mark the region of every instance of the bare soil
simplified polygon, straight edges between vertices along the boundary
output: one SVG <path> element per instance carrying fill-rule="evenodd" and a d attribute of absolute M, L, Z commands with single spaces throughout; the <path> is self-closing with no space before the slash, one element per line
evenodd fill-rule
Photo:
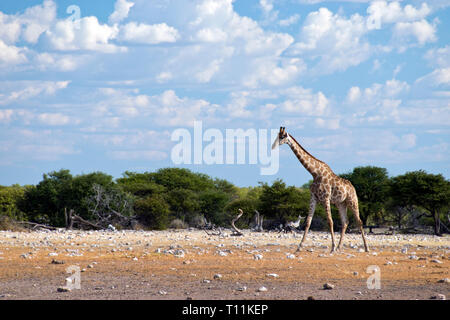
<path fill-rule="evenodd" d="M 450 283 L 442 281 L 450 276 L 450 236 L 438 237 L 427 235 L 367 235 L 371 253 L 363 252 L 361 236 L 357 234 L 346 234 L 343 248 L 339 253 L 329 254 L 330 234 L 323 232 L 311 232 L 303 251 L 292 256 L 301 238 L 301 234 L 281 234 L 273 232 L 260 233 L 245 231 L 242 237 L 231 236 L 229 231 L 223 236 L 209 236 L 204 231 L 182 230 L 153 232 L 137 231 L 60 231 L 48 231 L 20 232 L 0 231 L 0 300 L 95 299 L 175 299 L 212 300 L 227 299 L 251 300 L 271 299 L 296 300 L 311 297 L 315 299 L 376 300 L 391 300 L 430 299 L 440 294 L 449 297 Z M 73 288 L 67 292 L 59 292 L 57 288 L 69 285 L 65 279 L 76 274 L 66 272 L 69 266 L 79 267 L 80 289 Z M 368 266 L 377 266 L 379 270 L 380 289 L 368 287 L 368 278 L 375 275 L 368 270 Z M 335 288 L 328 290 L 323 288 L 324 283 L 331 283 Z M 268 291 L 258 291 L 263 285 Z"/>

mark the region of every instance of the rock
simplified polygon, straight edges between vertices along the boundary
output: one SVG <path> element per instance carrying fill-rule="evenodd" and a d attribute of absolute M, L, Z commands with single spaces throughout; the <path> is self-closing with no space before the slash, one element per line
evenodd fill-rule
<path fill-rule="evenodd" d="M 217 280 L 218 280 L 222 278 L 222 275 L 220 274 L 216 274 L 212 277 Z"/>
<path fill-rule="evenodd" d="M 271 274 L 266 274 L 267 277 L 271 277 L 275 278 L 279 277 L 279 275 L 275 273 L 269 273 Z"/>
<path fill-rule="evenodd" d="M 262 286 L 260 288 L 259 287 L 257 291 L 260 292 L 267 292 L 268 290 L 266 287 Z"/>
<path fill-rule="evenodd" d="M 174 254 L 173 254 L 175 257 L 182 258 L 186 255 L 185 254 L 184 250 L 180 249 L 176 249 L 178 250 L 175 250 Z"/>
<path fill-rule="evenodd" d="M 107 228 L 108 231 L 117 231 L 117 229 L 115 227 L 110 224 L 109 224 Z"/>
<path fill-rule="evenodd" d="M 384 264 L 387 265 L 391 265 L 394 264 L 390 261 L 388 261 Z"/>
<path fill-rule="evenodd" d="M 135 257 L 131 260 L 136 261 L 138 261 L 138 259 L 139 258 Z"/>
<path fill-rule="evenodd" d="M 334 289 L 335 286 L 334 285 L 329 283 L 325 283 L 323 286 L 324 291 L 325 290 L 329 290 Z"/>
<path fill-rule="evenodd" d="M 360 274 L 358 272 L 354 271 L 353 274 L 354 276 L 358 276 Z"/>
<path fill-rule="evenodd" d="M 57 290 L 57 292 L 70 292 L 71 290 L 70 288 L 66 287 L 58 287 Z"/>
<path fill-rule="evenodd" d="M 237 290 L 237 291 L 246 292 L 247 291 L 247 287 L 245 286 L 241 287 L 240 286 Z"/>
<path fill-rule="evenodd" d="M 445 279 L 441 279 L 437 282 L 440 283 L 450 283 L 450 278 L 443 278 Z"/>
<path fill-rule="evenodd" d="M 158 293 L 161 295 L 167 295 L 167 292 L 163 290 L 160 290 Z"/>
<path fill-rule="evenodd" d="M 442 261 L 441 261 L 437 259 L 432 259 L 431 262 L 434 263 L 442 264 Z"/>
<path fill-rule="evenodd" d="M 221 256 L 227 256 L 228 254 L 228 253 L 223 251 L 219 251 L 218 254 Z"/>
<path fill-rule="evenodd" d="M 437 294 L 436 296 L 432 296 L 431 299 L 438 300 L 446 300 L 446 296 L 442 294 Z"/>
<path fill-rule="evenodd" d="M 409 259 L 414 260 L 418 260 L 419 259 L 416 255 L 412 255 L 408 257 Z"/>
<path fill-rule="evenodd" d="M 261 260 L 263 257 L 264 256 L 260 254 L 256 254 L 252 257 L 254 257 L 254 260 Z"/>
<path fill-rule="evenodd" d="M 58 253 L 54 252 L 52 252 L 47 255 L 49 256 L 58 256 Z"/>
<path fill-rule="evenodd" d="M 211 281 L 207 279 L 202 280 L 203 283 L 210 283 Z"/>
<path fill-rule="evenodd" d="M 90 264 L 86 267 L 89 268 L 94 268 L 94 265 L 92 264 Z"/>
<path fill-rule="evenodd" d="M 313 300 L 317 300 L 312 296 L 309 296 L 308 295 L 307 300 L 311 300 L 309 301 Z"/>
<path fill-rule="evenodd" d="M 295 259 L 295 255 L 293 254 L 289 254 L 285 257 L 288 259 Z"/>

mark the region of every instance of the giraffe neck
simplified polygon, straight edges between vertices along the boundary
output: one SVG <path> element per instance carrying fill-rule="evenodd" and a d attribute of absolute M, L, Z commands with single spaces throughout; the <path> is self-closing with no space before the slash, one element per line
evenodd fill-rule
<path fill-rule="evenodd" d="M 320 175 L 321 170 L 320 170 L 323 166 L 323 162 L 317 159 L 308 153 L 291 135 L 290 138 L 287 142 L 294 153 L 305 168 L 311 175 L 315 178 Z"/>

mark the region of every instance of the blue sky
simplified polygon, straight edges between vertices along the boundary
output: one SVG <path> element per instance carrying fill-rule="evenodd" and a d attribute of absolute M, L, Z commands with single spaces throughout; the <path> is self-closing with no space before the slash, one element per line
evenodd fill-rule
<path fill-rule="evenodd" d="M 0 185 L 34 184 L 40 181 L 43 173 L 67 167 L 74 174 L 102 171 L 119 178 L 124 171 L 150 171 L 174 165 L 171 159 L 171 134 L 178 128 L 191 129 L 194 121 L 202 121 L 204 128 L 231 129 L 241 128 L 268 129 L 284 126 L 310 153 L 329 164 L 336 173 L 347 172 L 357 166 L 373 165 L 387 168 L 390 176 L 420 169 L 450 177 L 450 0 L 412 1 L 239 0 L 151 1 L 138 0 L 84 1 L 0 1 Z M 256 185 L 258 181 L 272 181 L 279 177 L 292 185 L 303 185 L 310 177 L 287 146 L 281 146 L 279 163 L 280 169 L 276 175 L 262 177 L 259 165 L 185 165 L 190 169 L 226 179 L 240 186 Z"/>

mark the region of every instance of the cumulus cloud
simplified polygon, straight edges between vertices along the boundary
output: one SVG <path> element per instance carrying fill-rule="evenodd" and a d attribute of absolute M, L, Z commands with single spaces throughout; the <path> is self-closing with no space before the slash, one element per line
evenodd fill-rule
<path fill-rule="evenodd" d="M 396 25 L 395 24 L 393 38 L 404 42 L 413 37 L 417 41 L 420 46 L 428 42 L 432 42 L 436 41 L 436 26 L 431 24 L 425 20 L 419 20 L 421 21 L 407 22 L 398 22 Z"/>
<path fill-rule="evenodd" d="M 368 15 L 367 19 L 369 28 L 373 25 L 373 26 L 382 27 L 378 24 L 388 23 L 409 22 L 423 19 L 432 12 L 426 2 L 422 3 L 420 8 L 416 8 L 409 4 L 402 7 L 398 1 L 389 2 L 383 1 L 373 1 L 370 5 L 367 10 Z"/>
<path fill-rule="evenodd" d="M 134 5 L 134 3 L 126 0 L 117 0 L 114 6 L 114 12 L 110 15 L 108 19 L 110 23 L 118 23 L 127 18 L 130 10 Z"/>
<path fill-rule="evenodd" d="M 166 42 L 175 42 L 179 37 L 178 31 L 174 28 L 169 26 L 165 23 L 162 23 L 153 25 L 149 25 L 142 23 L 131 22 L 121 27 L 119 39 L 125 41 L 139 43 L 152 44 L 156 44 Z"/>
<path fill-rule="evenodd" d="M 0 12 L 0 39 L 8 43 L 15 43 L 21 38 L 27 42 L 35 44 L 43 32 L 45 32 L 56 19 L 56 4 L 51 0 L 45 0 L 42 5 L 38 5 L 27 8 L 23 14 L 13 15 L 8 15 Z"/>
<path fill-rule="evenodd" d="M 20 64 L 25 62 L 29 60 L 26 57 L 26 50 L 22 48 L 14 46 L 15 45 L 9 45 L 0 40 L 0 66 L 3 65 L 11 65 Z"/>
<path fill-rule="evenodd" d="M 334 14 L 326 8 L 320 8 L 319 10 L 309 13 L 302 27 L 298 41 L 293 46 L 291 53 L 309 57 L 311 59 L 319 59 L 319 63 L 316 67 L 317 72 L 322 73 L 332 73 L 338 70 L 344 70 L 351 66 L 358 65 L 369 57 L 372 49 L 368 41 L 363 38 L 367 31 L 364 18 L 358 14 L 354 14 L 348 19 L 338 14 Z"/>
<path fill-rule="evenodd" d="M 44 33 L 52 48 L 63 51 L 85 50 L 98 51 L 108 53 L 113 53 L 122 51 L 126 51 L 126 47 L 120 47 L 114 44 L 110 43 L 110 41 L 116 38 L 119 31 L 118 27 L 99 23 L 97 17 L 92 16 L 80 18 L 80 20 L 74 21 L 68 19 L 59 21 Z"/>

